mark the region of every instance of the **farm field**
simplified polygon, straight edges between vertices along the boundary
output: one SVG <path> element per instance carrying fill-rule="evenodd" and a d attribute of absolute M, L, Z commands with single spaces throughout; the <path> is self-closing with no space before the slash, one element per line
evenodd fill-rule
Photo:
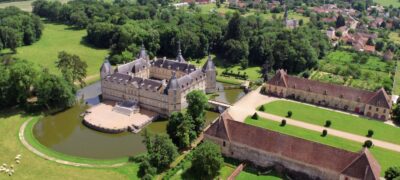
<path fill-rule="evenodd" d="M 360 143 L 345 139 L 334 136 L 329 135 L 329 129 L 328 134 L 326 137 L 321 137 L 321 133 L 310 130 L 304 129 L 299 127 L 288 125 L 281 127 L 279 122 L 274 121 L 265 119 L 254 120 L 248 117 L 245 121 L 246 124 L 248 124 L 267 129 L 289 135 L 316 142 L 342 149 L 354 152 L 359 152 L 362 148 L 362 144 Z M 400 154 L 396 152 L 377 147 L 373 147 L 369 149 L 376 159 L 377 159 L 381 166 L 382 171 L 381 172 L 381 176 L 383 176 L 386 169 L 392 166 L 396 166 L 400 160 Z"/>
<path fill-rule="evenodd" d="M 388 6 L 393 5 L 393 7 L 400 7 L 400 2 L 397 0 L 376 0 L 373 2 L 375 2 L 383 6 Z"/>
<path fill-rule="evenodd" d="M 369 129 L 373 130 L 374 134 L 372 138 L 381 140 L 397 144 L 400 144 L 400 139 L 395 137 L 400 137 L 400 128 L 395 127 L 384 123 L 377 120 L 373 120 L 362 117 L 359 117 L 330 110 L 324 109 L 318 107 L 295 102 L 283 100 L 278 100 L 264 105 L 265 112 L 276 115 L 284 117 L 286 116 L 289 110 L 293 112 L 291 119 L 293 119 L 317 125 L 323 126 L 327 120 L 331 120 L 332 124 L 330 128 L 339 130 L 363 136 L 366 136 Z"/>
<path fill-rule="evenodd" d="M 88 64 L 87 73 L 88 79 L 90 76 L 95 79 L 98 75 L 99 69 L 101 65 L 108 53 L 108 49 L 100 49 L 94 48 L 86 44 L 83 39 L 86 35 L 86 30 L 75 30 L 70 27 L 65 25 L 49 23 L 45 23 L 43 34 L 40 40 L 32 45 L 17 48 L 17 52 L 16 57 L 27 60 L 33 62 L 37 65 L 42 66 L 48 68 L 50 72 L 55 73 L 60 73 L 54 64 L 57 59 L 59 51 L 65 51 L 68 53 L 76 54 L 84 61 Z"/>
<path fill-rule="evenodd" d="M 8 2 L 0 3 L 0 8 L 6 8 L 4 7 L 14 6 L 19 8 L 24 11 L 30 12 L 32 11 L 32 7 L 31 3 L 35 1 L 33 0 L 27 0 L 29 1 L 24 1 Z M 57 0 L 61 2 L 61 3 L 65 3 L 69 1 L 70 0 Z"/>
<path fill-rule="evenodd" d="M 0 164 L 6 163 L 7 165 L 14 164 L 15 172 L 11 179 L 60 179 L 60 177 L 68 177 L 68 179 L 130 179 L 135 179 L 138 168 L 138 164 L 132 164 L 121 167 L 109 169 L 107 168 L 84 168 L 61 165 L 41 158 L 28 150 L 22 145 L 18 138 L 18 132 L 21 125 L 30 117 L 11 110 L 10 112 L 0 112 L 0 133 L 2 138 L 0 140 L 0 147 L 2 147 L 0 155 Z M 14 159 L 17 154 L 22 154 L 21 164 L 15 165 Z M 7 175 L 3 173 L 0 174 L 0 179 L 6 179 Z M 34 118 L 38 118 L 35 115 Z"/>
<path fill-rule="evenodd" d="M 333 83 L 348 86 L 367 90 L 374 91 L 382 87 L 385 87 L 385 89 L 392 89 L 392 81 L 391 77 L 395 70 L 395 63 L 392 61 L 386 62 L 382 59 L 378 57 L 372 56 L 366 56 L 365 62 L 357 62 L 357 54 L 345 51 L 342 51 L 334 51 L 330 53 L 323 59 L 318 61 L 318 69 L 311 71 L 310 79 L 316 80 L 329 83 Z"/>

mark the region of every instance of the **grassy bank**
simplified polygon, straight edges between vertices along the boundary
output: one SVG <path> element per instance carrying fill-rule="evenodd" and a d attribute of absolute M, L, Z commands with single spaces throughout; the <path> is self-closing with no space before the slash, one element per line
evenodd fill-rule
<path fill-rule="evenodd" d="M 102 49 L 94 48 L 85 43 L 83 39 L 86 35 L 86 30 L 75 30 L 69 26 L 58 24 L 49 23 L 45 23 L 45 27 L 41 39 L 37 42 L 32 45 L 17 48 L 17 52 L 16 57 L 27 60 L 33 62 L 37 65 L 42 66 L 49 69 L 53 73 L 59 73 L 59 72 L 55 65 L 59 52 L 64 51 L 77 55 L 84 61 L 88 64 L 87 72 L 87 76 L 98 75 L 100 66 L 104 60 L 108 53 L 108 50 Z"/>
<path fill-rule="evenodd" d="M 339 130 L 363 136 L 366 136 L 369 129 L 373 130 L 374 134 L 372 138 L 381 140 L 393 143 L 400 144 L 400 139 L 395 137 L 400 137 L 400 128 L 389 125 L 377 120 L 373 120 L 362 117 L 355 116 L 321 108 L 300 103 L 289 101 L 282 100 L 278 100 L 264 105 L 265 111 L 266 112 L 280 116 L 285 117 L 290 109 L 293 113 L 291 118 L 297 120 L 313 124 L 323 126 L 327 120 L 331 120 L 332 124 L 330 128 Z"/>
<path fill-rule="evenodd" d="M 249 118 L 245 119 L 245 123 L 267 129 L 289 135 L 316 142 L 338 148 L 354 152 L 359 152 L 362 148 L 362 143 L 360 143 L 353 141 L 334 136 L 329 135 L 329 129 L 328 132 L 328 136 L 324 137 L 321 137 L 321 133 L 310 130 L 304 129 L 299 127 L 288 125 L 281 127 L 279 122 L 274 121 L 265 119 L 255 120 Z M 380 164 L 382 169 L 381 174 L 383 176 L 386 169 L 392 166 L 396 166 L 400 160 L 400 153 L 388 150 L 378 147 L 374 147 L 370 149 L 370 150 L 374 156 Z"/>
<path fill-rule="evenodd" d="M 127 179 L 136 177 L 137 165 L 133 164 L 117 168 L 87 168 L 67 166 L 46 160 L 32 153 L 23 146 L 19 140 L 18 135 L 20 126 L 30 117 L 18 112 L 11 110 L 0 112 L 0 134 L 2 138 L 0 140 L 0 147 L 1 151 L 0 156 L 0 163 L 14 164 L 15 170 L 15 174 L 10 178 L 15 179 L 85 179 L 89 180 L 94 179 Z M 22 154 L 21 164 L 15 165 L 14 159 L 17 154 Z M 1 173 L 0 175 L 0 179 L 8 178 L 7 174 Z M 38 118 L 36 115 L 34 118 Z"/>

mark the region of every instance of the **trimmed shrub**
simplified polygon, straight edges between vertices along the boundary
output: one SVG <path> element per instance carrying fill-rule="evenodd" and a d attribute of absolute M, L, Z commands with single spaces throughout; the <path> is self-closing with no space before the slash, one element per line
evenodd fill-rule
<path fill-rule="evenodd" d="M 287 113 L 287 116 L 289 119 L 292 115 L 293 114 L 292 111 L 289 110 Z"/>
<path fill-rule="evenodd" d="M 373 146 L 373 142 L 370 140 L 366 140 L 363 145 L 363 147 L 370 148 Z"/>
<path fill-rule="evenodd" d="M 265 111 L 265 108 L 263 104 L 262 106 L 259 106 L 261 107 L 257 110 L 261 111 Z"/>
<path fill-rule="evenodd" d="M 385 172 L 385 179 L 390 180 L 392 180 L 396 178 L 400 177 L 400 166 L 396 167 L 389 167 Z"/>
<path fill-rule="evenodd" d="M 324 126 L 326 127 L 330 127 L 332 123 L 330 122 L 332 121 L 328 120 L 326 121 Z"/>
<path fill-rule="evenodd" d="M 367 135 L 367 137 L 372 137 L 374 133 L 374 131 L 370 129 L 369 128 Z"/>
<path fill-rule="evenodd" d="M 282 119 L 280 126 L 284 127 L 286 124 L 286 120 L 284 119 Z"/>
<path fill-rule="evenodd" d="M 322 132 L 321 136 L 324 137 L 326 137 L 328 133 L 328 132 L 325 128 Z"/>
<path fill-rule="evenodd" d="M 259 117 L 257 113 L 254 113 L 251 118 L 251 119 L 258 120 Z"/>

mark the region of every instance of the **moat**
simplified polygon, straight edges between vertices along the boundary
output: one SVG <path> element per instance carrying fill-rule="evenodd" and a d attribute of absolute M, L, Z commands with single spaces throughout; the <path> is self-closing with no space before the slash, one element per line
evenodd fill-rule
<path fill-rule="evenodd" d="M 146 151 L 145 146 L 142 142 L 143 138 L 140 133 L 136 134 L 125 132 L 117 134 L 109 134 L 98 132 L 88 128 L 82 124 L 82 117 L 79 116 L 90 106 L 99 103 L 98 93 L 99 88 L 99 84 L 95 83 L 78 92 L 78 97 L 81 97 L 83 92 L 85 100 L 89 105 L 77 105 L 69 109 L 54 115 L 47 116 L 41 120 L 34 126 L 33 133 L 40 143 L 56 151 L 70 155 L 88 158 L 104 159 L 108 159 L 124 157 L 137 155 Z M 232 104 L 244 95 L 242 89 L 237 88 L 221 91 L 215 100 L 227 102 Z M 154 133 L 166 133 L 166 126 L 168 121 L 165 119 L 160 119 L 153 122 L 144 129 L 146 129 Z M 218 113 L 207 111 L 206 114 L 206 120 L 208 124 L 218 116 Z M 218 87 L 229 86 L 228 84 L 218 83 Z"/>

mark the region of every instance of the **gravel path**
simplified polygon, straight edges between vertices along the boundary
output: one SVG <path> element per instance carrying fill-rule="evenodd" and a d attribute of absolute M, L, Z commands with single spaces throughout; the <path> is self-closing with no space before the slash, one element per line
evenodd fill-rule
<path fill-rule="evenodd" d="M 124 165 L 127 163 L 120 163 L 108 165 L 99 165 L 93 164 L 79 163 L 67 161 L 51 157 L 43 153 L 36 149 L 27 142 L 24 136 L 25 129 L 27 125 L 33 118 L 31 118 L 26 121 L 23 124 L 20 128 L 19 133 L 19 138 L 22 144 L 29 150 L 35 154 L 47 160 L 49 160 L 60 164 L 73 166 L 78 167 L 82 167 L 101 168 L 108 168 L 119 167 Z"/>
<path fill-rule="evenodd" d="M 277 98 L 260 94 L 259 91 L 261 87 L 258 88 L 258 89 L 251 92 L 242 98 L 237 102 L 230 108 L 228 110 L 232 117 L 234 117 L 236 121 L 244 122 L 247 117 L 252 115 L 256 112 L 261 117 L 275 121 L 279 122 L 283 119 L 286 119 L 287 124 L 307 129 L 320 132 L 324 129 L 328 129 L 328 134 L 358 142 L 363 143 L 367 140 L 372 140 L 375 146 L 379 146 L 380 147 L 398 152 L 400 152 L 400 145 L 395 144 L 358 135 L 328 128 L 296 120 L 274 115 L 256 110 L 257 107 L 263 104 L 271 102 L 280 99 Z"/>

